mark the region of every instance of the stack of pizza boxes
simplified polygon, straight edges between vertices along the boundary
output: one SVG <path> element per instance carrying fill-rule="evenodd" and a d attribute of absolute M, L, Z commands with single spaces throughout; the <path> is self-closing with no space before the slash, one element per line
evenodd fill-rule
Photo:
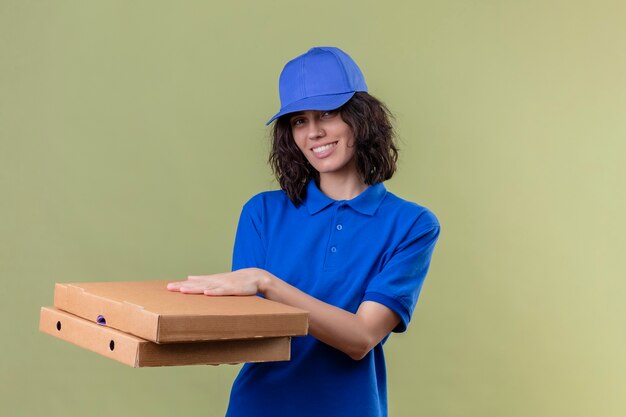
<path fill-rule="evenodd" d="M 290 360 L 291 336 L 306 336 L 308 327 L 308 312 L 256 296 L 215 297 L 183 294 L 166 290 L 167 281 L 141 281 L 137 282 L 101 282 L 56 284 L 54 294 L 54 307 L 42 307 L 40 317 L 40 331 L 133 367 L 165 366 L 280 361 Z"/>

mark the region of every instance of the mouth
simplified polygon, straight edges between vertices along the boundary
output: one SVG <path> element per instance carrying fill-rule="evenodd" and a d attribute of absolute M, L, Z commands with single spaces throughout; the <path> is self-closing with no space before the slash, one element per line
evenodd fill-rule
<path fill-rule="evenodd" d="M 326 153 L 337 145 L 338 141 L 334 142 L 312 148 L 311 149 L 316 155 L 320 155 Z"/>

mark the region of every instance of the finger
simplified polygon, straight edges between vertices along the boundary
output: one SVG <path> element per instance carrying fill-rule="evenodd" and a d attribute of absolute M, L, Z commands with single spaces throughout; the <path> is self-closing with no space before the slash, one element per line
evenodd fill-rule
<path fill-rule="evenodd" d="M 203 293 L 208 296 L 221 296 L 230 295 L 226 289 L 220 287 L 216 287 L 216 288 L 205 289 Z"/>
<path fill-rule="evenodd" d="M 254 289 L 250 287 L 243 286 L 243 287 L 231 285 L 225 286 L 220 286 L 210 287 L 205 289 L 204 294 L 210 296 L 236 296 L 255 295 L 256 293 Z"/>
<path fill-rule="evenodd" d="M 189 280 L 182 283 L 181 288 L 183 287 L 192 288 L 200 288 L 207 289 L 217 285 L 219 285 L 219 281 L 216 281 L 212 279 L 205 279 L 207 280 L 197 281 Z"/>
<path fill-rule="evenodd" d="M 203 294 L 204 290 L 205 290 L 204 287 L 198 286 L 183 286 L 178 290 L 182 293 L 187 294 Z"/>
<path fill-rule="evenodd" d="M 178 291 L 180 287 L 185 283 L 183 282 L 172 282 L 167 284 L 167 289 L 171 291 Z"/>
<path fill-rule="evenodd" d="M 195 281 L 202 280 L 209 277 L 210 276 L 205 275 L 201 275 L 199 276 L 188 276 L 187 279 L 189 281 Z"/>
<path fill-rule="evenodd" d="M 190 281 L 194 281 L 210 279 L 221 279 L 226 275 L 229 273 L 216 273 L 218 274 L 200 275 L 191 275 L 186 278 Z"/>
<path fill-rule="evenodd" d="M 182 281 L 177 281 L 171 282 L 166 285 L 169 287 L 175 287 L 188 284 L 191 281 L 187 280 L 180 280 Z"/>

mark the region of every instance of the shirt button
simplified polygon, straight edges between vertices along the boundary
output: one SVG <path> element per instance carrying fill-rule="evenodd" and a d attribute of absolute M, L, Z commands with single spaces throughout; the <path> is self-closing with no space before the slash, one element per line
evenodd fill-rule
<path fill-rule="evenodd" d="M 336 253 L 337 249 L 335 246 L 332 246 L 330 249 L 330 250 L 332 253 Z"/>
<path fill-rule="evenodd" d="M 342 230 L 343 226 L 340 224 L 339 223 L 336 227 L 336 228 L 338 231 Z"/>

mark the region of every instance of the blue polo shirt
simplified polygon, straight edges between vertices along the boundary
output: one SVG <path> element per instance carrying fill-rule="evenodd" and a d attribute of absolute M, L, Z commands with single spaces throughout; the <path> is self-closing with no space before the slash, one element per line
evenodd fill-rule
<path fill-rule="evenodd" d="M 238 226 L 233 255 L 233 270 L 250 267 L 262 268 L 303 291 L 325 302 L 354 313 L 363 301 L 373 301 L 387 306 L 402 319 L 394 331 L 401 332 L 406 329 L 417 301 L 439 233 L 439 224 L 434 214 L 424 207 L 404 200 L 387 191 L 382 183 L 371 186 L 354 199 L 337 201 L 325 196 L 311 180 L 303 204 L 295 207 L 283 191 L 270 191 L 256 195 L 244 205 Z M 310 336 L 293 338 L 291 361 L 244 365 L 233 385 L 227 417 L 281 416 L 316 417 L 350 416 L 369 417 L 387 416 L 386 375 L 382 341 L 359 362 Z"/>

